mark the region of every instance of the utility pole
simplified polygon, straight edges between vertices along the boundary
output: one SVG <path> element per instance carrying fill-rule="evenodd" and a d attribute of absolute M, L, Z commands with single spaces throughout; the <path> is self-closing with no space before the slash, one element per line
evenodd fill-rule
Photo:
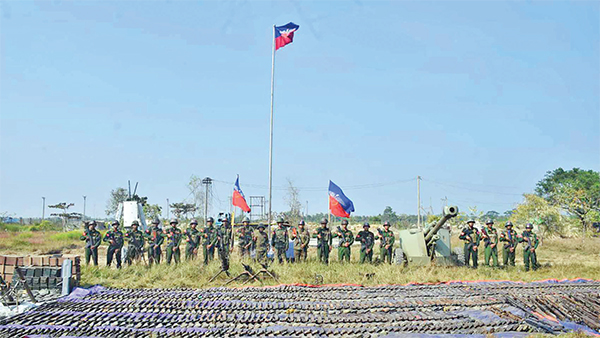
<path fill-rule="evenodd" d="M 417 189 L 418 207 L 418 216 L 417 225 L 419 229 L 421 226 L 421 209 L 420 190 L 420 183 L 421 177 L 419 176 L 417 176 Z"/>
<path fill-rule="evenodd" d="M 83 213 L 83 217 L 82 219 L 85 225 L 86 206 L 86 197 L 88 197 L 84 195 L 83 197 L 84 201 Z"/>
<path fill-rule="evenodd" d="M 166 217 L 168 221 L 169 217 L 169 211 L 170 207 L 169 200 L 168 198 L 166 199 L 167 203 L 167 209 L 166 207 L 167 217 Z"/>
<path fill-rule="evenodd" d="M 208 217 L 208 205 L 209 187 L 212 183 L 212 179 L 210 177 L 206 177 L 202 180 L 202 184 L 205 185 L 205 196 L 204 217 L 205 223 L 206 225 L 206 220 Z"/>
<path fill-rule="evenodd" d="M 42 221 L 44 221 L 45 217 L 45 197 L 42 197 L 43 202 L 42 217 Z"/>

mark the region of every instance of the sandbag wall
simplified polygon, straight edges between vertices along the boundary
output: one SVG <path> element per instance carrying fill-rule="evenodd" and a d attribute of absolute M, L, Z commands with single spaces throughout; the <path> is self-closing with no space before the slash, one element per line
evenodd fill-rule
<path fill-rule="evenodd" d="M 61 269 L 63 262 L 68 259 L 71 260 L 72 268 L 72 285 L 79 285 L 81 276 L 80 263 L 80 256 L 60 256 L 60 257 L 48 255 L 44 256 L 26 256 L 0 255 L 0 273 L 5 281 L 9 284 L 15 277 L 15 266 L 20 267 L 27 282 L 33 289 L 48 288 L 52 288 L 59 284 L 62 280 Z"/>

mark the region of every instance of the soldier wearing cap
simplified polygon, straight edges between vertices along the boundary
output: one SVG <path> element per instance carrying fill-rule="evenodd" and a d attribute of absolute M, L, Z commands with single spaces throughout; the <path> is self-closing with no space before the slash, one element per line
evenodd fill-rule
<path fill-rule="evenodd" d="M 198 223 L 196 219 L 192 219 L 190 223 L 190 227 L 185 230 L 184 235 L 185 233 L 186 249 L 185 256 L 186 260 L 191 260 L 195 258 L 197 254 L 198 248 L 200 244 L 200 238 L 201 240 L 200 232 L 197 228 Z"/>
<path fill-rule="evenodd" d="M 490 219 L 486 221 L 486 226 L 482 230 L 482 236 L 484 243 L 484 261 L 485 265 L 490 266 L 489 262 L 491 257 L 493 261 L 493 267 L 498 267 L 498 257 L 497 246 L 499 238 L 496 228 L 493 227 L 494 221 Z"/>
<path fill-rule="evenodd" d="M 518 235 L 514 229 L 513 231 L 513 225 L 511 221 L 507 221 L 505 225 L 506 230 L 501 233 L 499 240 L 505 242 L 503 246 L 503 266 L 505 267 L 509 265 L 514 267 L 515 265 L 516 248 L 518 244 Z"/>
<path fill-rule="evenodd" d="M 242 226 L 238 230 L 238 243 L 240 255 L 242 258 L 246 257 L 250 257 L 250 252 L 252 247 L 253 241 L 253 232 L 250 226 L 250 220 L 248 216 L 245 216 L 242 222 Z"/>
<path fill-rule="evenodd" d="M 146 230 L 145 236 L 149 245 L 147 251 L 149 264 L 152 265 L 153 263 L 160 264 L 161 256 L 162 252 L 161 247 L 164 241 L 164 234 L 160 226 L 160 221 L 156 217 L 152 222 L 152 226 Z"/>
<path fill-rule="evenodd" d="M 79 239 L 86 241 L 85 249 L 85 253 L 86 265 L 88 265 L 90 261 L 91 257 L 95 266 L 98 266 L 98 248 L 101 243 L 102 238 L 100 233 L 95 228 L 97 223 L 93 220 L 88 223 L 88 228 Z"/>
<path fill-rule="evenodd" d="M 383 225 L 385 230 L 379 232 L 375 239 L 381 239 L 380 246 L 380 256 L 381 262 L 385 263 L 387 258 L 389 264 L 393 263 L 392 262 L 392 252 L 395 241 L 394 233 L 390 229 L 390 223 L 386 221 Z"/>
<path fill-rule="evenodd" d="M 109 244 L 107 251 L 107 261 L 106 265 L 110 267 L 114 256 L 116 259 L 117 268 L 121 269 L 121 250 L 124 244 L 124 237 L 123 233 L 119 229 L 119 222 L 116 220 L 112 222 L 112 229 L 108 231 L 105 235 L 103 239 L 104 242 L 108 242 Z"/>
<path fill-rule="evenodd" d="M 518 241 L 523 243 L 523 255 L 525 267 L 525 271 L 529 271 L 530 267 L 535 271 L 538 267 L 537 257 L 536 250 L 539 244 L 539 240 L 537 236 L 533 231 L 533 225 L 527 222 L 526 229 L 522 234 L 518 236 Z"/>
<path fill-rule="evenodd" d="M 332 241 L 333 237 L 331 232 L 329 228 L 327 227 L 328 221 L 325 217 L 320 222 L 321 226 L 315 230 L 314 234 L 317 239 L 317 254 L 319 261 L 323 263 L 328 264 L 329 260 L 329 255 L 332 248 Z"/>
<path fill-rule="evenodd" d="M 351 230 L 348 229 L 348 221 L 344 219 L 341 223 L 343 228 L 338 227 L 338 231 L 334 235 L 339 238 L 338 249 L 338 258 L 340 262 L 346 261 L 350 263 L 351 251 L 351 246 L 354 242 L 354 236 Z"/>
<path fill-rule="evenodd" d="M 308 247 L 310 242 L 310 235 L 309 231 L 305 227 L 305 220 L 300 220 L 297 228 L 292 229 L 292 233 L 291 238 L 294 242 L 294 255 L 296 263 L 302 262 L 306 262 L 307 256 Z"/>
<path fill-rule="evenodd" d="M 267 259 L 267 253 L 269 249 L 269 241 L 268 234 L 265 230 L 265 224 L 258 224 L 258 231 L 254 233 L 254 239 L 253 237 L 254 244 L 256 248 L 256 260 L 260 263 L 266 263 Z"/>
<path fill-rule="evenodd" d="M 481 238 L 480 234 L 474 226 L 475 221 L 471 219 L 467 221 L 467 227 L 463 229 L 458 238 L 465 241 L 464 246 L 465 266 L 469 267 L 469 262 L 472 258 L 473 265 L 471 266 L 476 269 L 478 265 L 477 261 L 478 255 L 478 248 Z"/>
<path fill-rule="evenodd" d="M 287 262 L 286 253 L 289 247 L 289 235 L 287 229 L 284 225 L 284 220 L 281 216 L 277 221 L 277 228 L 272 232 L 271 243 L 275 250 L 276 256 L 279 263 L 282 264 L 285 259 Z"/>
<path fill-rule="evenodd" d="M 365 261 L 372 262 L 373 251 L 373 247 L 375 242 L 375 238 L 373 233 L 369 229 L 371 225 L 367 221 L 363 225 L 363 230 L 358 233 L 355 239 L 361 243 L 360 259 L 359 261 L 362 265 Z"/>
<path fill-rule="evenodd" d="M 131 230 L 125 233 L 125 238 L 128 242 L 127 253 L 125 260 L 128 265 L 132 264 L 134 260 L 138 260 L 143 255 L 144 243 L 144 235 L 139 229 L 138 231 L 139 223 L 137 220 L 134 220 L 131 225 Z"/>
<path fill-rule="evenodd" d="M 166 262 L 169 266 L 173 257 L 175 262 L 177 265 L 180 261 L 180 250 L 179 246 L 181 242 L 182 238 L 182 234 L 181 230 L 177 227 L 178 223 L 177 219 L 171 219 L 170 223 L 171 227 L 166 231 L 167 242 L 166 253 Z"/>
<path fill-rule="evenodd" d="M 206 222 L 206 225 L 201 232 L 202 237 L 203 251 L 204 264 L 206 265 L 214 259 L 214 250 L 217 243 L 217 233 L 214 227 L 214 218 L 209 216 Z"/>

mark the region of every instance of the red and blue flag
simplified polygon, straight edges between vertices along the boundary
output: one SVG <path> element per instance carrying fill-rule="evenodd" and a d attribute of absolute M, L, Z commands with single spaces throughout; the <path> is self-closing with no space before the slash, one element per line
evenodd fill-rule
<path fill-rule="evenodd" d="M 251 209 L 248 205 L 245 199 L 245 197 L 239 185 L 239 174 L 235 182 L 233 194 L 232 199 L 232 204 L 240 208 L 245 212 L 249 212 L 252 210 Z"/>
<path fill-rule="evenodd" d="M 275 26 L 275 49 L 277 50 L 282 47 L 293 42 L 294 32 L 298 30 L 299 26 L 291 22 L 287 24 L 282 26 Z"/>
<path fill-rule="evenodd" d="M 355 211 L 353 203 L 348 197 L 346 197 L 341 188 L 336 185 L 331 181 L 329 183 L 329 206 L 330 212 L 334 215 L 338 217 L 350 218 L 350 213 Z"/>

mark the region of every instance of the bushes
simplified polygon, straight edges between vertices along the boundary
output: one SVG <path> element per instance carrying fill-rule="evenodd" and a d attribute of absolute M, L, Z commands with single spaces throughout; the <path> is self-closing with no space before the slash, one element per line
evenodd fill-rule
<path fill-rule="evenodd" d="M 55 241 L 71 241 L 80 240 L 81 234 L 82 236 L 82 231 L 80 230 L 73 230 L 73 231 L 57 233 L 50 236 L 49 237 L 50 240 Z"/>
<path fill-rule="evenodd" d="M 60 225 L 56 225 L 46 220 L 45 220 L 38 224 L 30 227 L 30 231 L 61 231 L 62 229 Z"/>

